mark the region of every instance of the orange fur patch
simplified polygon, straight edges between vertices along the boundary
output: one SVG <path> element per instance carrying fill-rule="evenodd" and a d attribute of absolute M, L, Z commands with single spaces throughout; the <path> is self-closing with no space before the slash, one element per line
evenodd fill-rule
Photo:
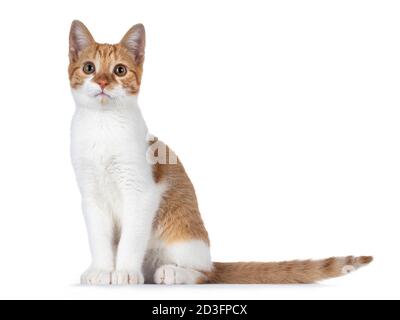
<path fill-rule="evenodd" d="M 158 163 L 153 166 L 153 174 L 156 182 L 167 182 L 168 189 L 165 193 L 161 202 L 159 210 L 153 224 L 154 228 L 160 239 L 170 244 L 176 242 L 191 240 L 202 240 L 209 244 L 209 238 L 200 214 L 194 188 L 181 163 L 171 149 L 160 141 L 158 141 L 161 147 L 167 148 L 167 159 L 173 158 L 177 159 L 177 164 L 171 164 L 170 163 L 162 164 Z M 171 152 L 174 157 L 169 157 Z"/>
<path fill-rule="evenodd" d="M 351 256 L 347 257 L 335 257 L 322 260 L 289 261 L 285 262 L 267 263 L 214 263 L 214 271 L 205 274 L 207 278 L 200 281 L 200 283 L 214 283 L 237 284 L 308 284 L 313 283 L 330 278 L 339 277 L 345 275 L 345 267 L 351 267 L 355 270 L 372 262 L 373 258 L 369 256 L 356 257 Z"/>

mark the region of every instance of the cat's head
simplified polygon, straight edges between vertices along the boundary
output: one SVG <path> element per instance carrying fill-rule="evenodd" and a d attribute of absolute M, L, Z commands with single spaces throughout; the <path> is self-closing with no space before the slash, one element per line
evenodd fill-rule
<path fill-rule="evenodd" d="M 69 41 L 69 78 L 74 98 L 79 105 L 91 106 L 102 105 L 116 105 L 121 104 L 124 100 L 137 96 L 140 88 L 144 59 L 145 41 L 145 32 L 143 24 L 137 24 L 130 29 L 118 44 L 113 45 L 97 43 L 89 31 L 83 23 L 79 21 L 73 21 L 71 27 Z"/>

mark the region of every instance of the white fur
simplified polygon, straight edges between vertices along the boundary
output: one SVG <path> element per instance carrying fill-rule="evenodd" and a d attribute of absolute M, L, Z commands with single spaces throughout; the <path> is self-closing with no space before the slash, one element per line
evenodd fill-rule
<path fill-rule="evenodd" d="M 125 93 L 124 89 L 118 87 L 106 92 L 110 97 L 95 97 L 101 88 L 89 78 L 77 89 L 72 90 L 76 105 L 76 111 L 73 118 L 71 132 L 71 156 L 82 198 L 82 207 L 87 226 L 92 257 L 92 264 L 82 277 L 82 283 L 94 285 L 115 284 L 139 284 L 145 282 L 168 283 L 195 283 L 201 274 L 197 271 L 210 271 L 212 267 L 209 248 L 203 241 L 192 241 L 169 245 L 164 244 L 156 235 L 152 234 L 152 223 L 159 206 L 162 195 L 166 189 L 165 185 L 156 184 L 153 179 L 152 166 L 146 159 L 147 141 L 148 131 L 135 97 Z M 160 274 L 169 276 L 161 281 Z"/>
<path fill-rule="evenodd" d="M 208 272 L 212 270 L 212 265 L 209 245 L 200 240 L 185 241 L 172 244 L 166 244 L 162 241 L 158 239 L 157 235 L 153 234 L 149 244 L 147 253 L 144 264 L 145 276 L 146 282 L 150 283 L 165 284 L 195 284 L 201 275 L 200 271 Z M 168 275 L 166 281 L 161 280 L 164 270 L 167 274 L 171 274 L 171 266 L 180 267 L 174 269 L 175 275 L 174 282 Z"/>
<path fill-rule="evenodd" d="M 136 101 L 136 97 L 119 95 L 113 99 L 115 92 L 110 92 L 111 98 L 95 98 L 93 94 L 97 85 L 86 79 L 85 84 L 73 92 L 77 107 L 72 123 L 71 138 L 71 156 L 82 198 L 82 206 L 87 225 L 92 256 L 92 265 L 86 274 L 90 275 L 92 270 L 107 272 L 115 271 L 124 274 L 134 274 L 138 283 L 143 282 L 141 269 L 151 231 L 152 222 L 159 205 L 160 199 L 164 189 L 160 186 L 155 184 L 152 174 L 152 166 L 146 161 L 147 140 L 147 129 Z M 121 236 L 115 240 L 115 233 Z M 114 245 L 119 241 L 118 248 Z M 117 280 L 118 284 L 124 281 Z"/>
<path fill-rule="evenodd" d="M 168 285 L 179 284 L 195 284 L 205 276 L 200 271 L 208 272 L 212 270 L 212 265 L 209 245 L 200 240 L 191 240 L 193 241 L 188 241 L 176 243 L 169 245 L 165 245 L 158 258 L 159 265 L 154 274 L 153 279 L 156 284 L 164 284 Z"/>
<path fill-rule="evenodd" d="M 88 269 L 81 277 L 81 283 L 85 285 L 110 285 L 112 282 L 112 274 L 111 272 L 107 272 L 100 270 L 92 269 Z"/>
<path fill-rule="evenodd" d="M 205 276 L 198 271 L 180 267 L 172 265 L 164 265 L 157 269 L 154 276 L 154 282 L 157 284 L 174 285 L 174 284 L 178 285 L 183 284 L 195 284 Z"/>
<path fill-rule="evenodd" d="M 164 256 L 167 263 L 173 263 L 180 266 L 191 269 L 202 271 L 211 271 L 212 267 L 211 257 L 210 253 L 210 249 L 208 245 L 204 242 L 200 240 L 191 240 L 193 241 L 182 242 L 170 245 L 165 248 Z"/>
<path fill-rule="evenodd" d="M 348 274 L 353 272 L 357 269 L 354 266 L 350 265 L 345 265 L 342 269 L 342 274 Z"/>

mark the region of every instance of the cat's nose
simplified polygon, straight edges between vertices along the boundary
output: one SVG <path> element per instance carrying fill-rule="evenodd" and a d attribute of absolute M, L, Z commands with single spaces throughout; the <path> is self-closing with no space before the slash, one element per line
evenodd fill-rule
<path fill-rule="evenodd" d="M 99 86 L 100 86 L 103 91 L 104 89 L 108 84 L 108 81 L 105 79 L 99 79 L 97 82 Z"/>

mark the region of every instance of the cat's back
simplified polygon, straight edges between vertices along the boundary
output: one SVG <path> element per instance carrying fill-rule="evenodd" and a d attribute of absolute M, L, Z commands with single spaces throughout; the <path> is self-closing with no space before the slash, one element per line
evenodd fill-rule
<path fill-rule="evenodd" d="M 157 238 L 167 243 L 172 243 L 182 241 L 189 241 L 194 239 L 203 241 L 209 245 L 209 237 L 200 214 L 195 190 L 190 179 L 185 170 L 183 165 L 173 150 L 167 145 L 156 138 L 155 140 L 159 151 L 163 149 L 161 159 L 162 163 L 158 162 L 153 165 L 153 176 L 156 183 L 160 184 L 164 183 L 168 186 L 164 193 L 160 206 L 153 224 L 155 234 Z M 155 155 L 160 161 L 160 151 Z"/>

